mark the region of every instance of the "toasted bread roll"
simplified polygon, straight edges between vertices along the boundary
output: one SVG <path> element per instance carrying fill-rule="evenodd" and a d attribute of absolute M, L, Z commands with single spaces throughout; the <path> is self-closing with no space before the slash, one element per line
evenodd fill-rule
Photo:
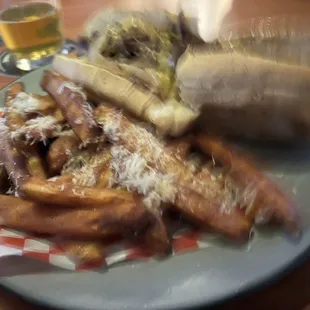
<path fill-rule="evenodd" d="M 304 66 L 289 64 L 275 60 L 255 56 L 238 51 L 209 51 L 205 49 L 190 49 L 180 57 L 177 66 L 176 73 L 181 99 L 195 110 L 202 112 L 196 124 L 197 130 L 222 136 L 234 136 L 252 140 L 288 141 L 293 142 L 310 138 L 310 105 L 308 101 L 310 93 L 310 68 Z"/>
<path fill-rule="evenodd" d="M 170 99 L 164 102 L 153 94 L 138 86 L 129 80 L 106 69 L 82 61 L 78 59 L 71 59 L 67 57 L 56 55 L 52 65 L 55 70 L 74 82 L 81 84 L 103 98 L 108 100 L 123 108 L 138 117 L 155 125 L 160 133 L 174 136 L 178 136 L 185 132 L 193 121 L 197 118 L 198 114 L 192 111 L 192 110 L 176 100 Z"/>

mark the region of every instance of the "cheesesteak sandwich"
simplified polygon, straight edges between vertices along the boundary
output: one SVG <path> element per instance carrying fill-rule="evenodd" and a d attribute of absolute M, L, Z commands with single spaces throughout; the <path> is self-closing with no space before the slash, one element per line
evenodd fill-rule
<path fill-rule="evenodd" d="M 160 134 L 174 136 L 178 136 L 193 128 L 197 130 L 224 136 L 235 136 L 252 140 L 263 140 L 289 142 L 308 139 L 310 126 L 308 96 L 309 98 L 310 66 L 306 59 L 307 51 L 308 34 L 300 29 L 300 24 L 294 19 L 271 18 L 266 26 L 262 18 L 258 24 L 253 21 L 251 25 L 230 32 L 224 27 L 216 42 L 205 43 L 189 30 L 194 27 L 187 27 L 188 20 L 181 15 L 176 16 L 163 12 L 127 12 L 116 10 L 104 10 L 86 23 L 83 38 L 88 42 L 89 50 L 86 59 L 74 59 L 63 56 L 56 56 L 53 65 L 54 69 L 71 80 L 81 84 L 90 91 L 131 113 L 141 119 L 154 124 Z"/>

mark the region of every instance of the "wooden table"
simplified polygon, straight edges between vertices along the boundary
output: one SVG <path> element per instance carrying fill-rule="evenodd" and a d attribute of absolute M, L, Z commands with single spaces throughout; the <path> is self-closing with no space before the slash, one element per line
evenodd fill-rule
<path fill-rule="evenodd" d="M 310 259 L 289 275 L 286 276 L 278 283 L 252 294 L 234 301 L 230 301 L 218 306 L 212 308 L 212 310 L 237 310 L 269 309 L 310 310 Z M 122 5 L 125 1 L 127 5 L 136 5 L 139 1 L 146 6 L 157 5 L 155 6 L 167 5 L 167 0 L 135 0 L 97 0 L 92 0 L 84 5 L 82 0 L 63 0 L 64 13 L 65 17 L 65 33 L 66 37 L 74 39 L 79 32 L 83 21 L 88 17 L 90 13 L 107 4 Z M 295 12 L 309 12 L 309 21 L 310 19 L 310 1 L 304 0 L 235 0 L 233 18 L 240 18 L 254 16 L 260 13 L 272 15 L 276 12 L 280 13 Z M 46 310 L 43 307 L 32 305 L 13 294 L 5 290 L 0 288 L 0 310 Z M 0 76 L 0 88 L 4 86 L 14 79 Z"/>

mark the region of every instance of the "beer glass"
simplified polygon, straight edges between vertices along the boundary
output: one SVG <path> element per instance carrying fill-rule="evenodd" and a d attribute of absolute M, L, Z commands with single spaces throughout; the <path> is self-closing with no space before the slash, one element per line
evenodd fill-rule
<path fill-rule="evenodd" d="M 28 71 L 46 64 L 50 61 L 52 56 L 60 50 L 63 44 L 61 9 L 61 5 L 59 0 L 0 0 L 0 33 L 7 48 L 16 58 L 16 65 L 19 69 Z"/>

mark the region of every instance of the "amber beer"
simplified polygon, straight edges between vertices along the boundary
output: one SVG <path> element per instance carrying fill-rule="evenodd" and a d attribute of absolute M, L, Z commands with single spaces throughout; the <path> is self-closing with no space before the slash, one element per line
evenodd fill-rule
<path fill-rule="evenodd" d="M 0 11 L 0 33 L 7 48 L 16 55 L 17 59 L 26 59 L 31 61 L 36 60 L 50 56 L 56 53 L 61 47 L 63 43 L 61 19 L 60 16 L 60 11 L 50 3 L 42 2 L 23 2 L 6 8 L 5 8 Z"/>

